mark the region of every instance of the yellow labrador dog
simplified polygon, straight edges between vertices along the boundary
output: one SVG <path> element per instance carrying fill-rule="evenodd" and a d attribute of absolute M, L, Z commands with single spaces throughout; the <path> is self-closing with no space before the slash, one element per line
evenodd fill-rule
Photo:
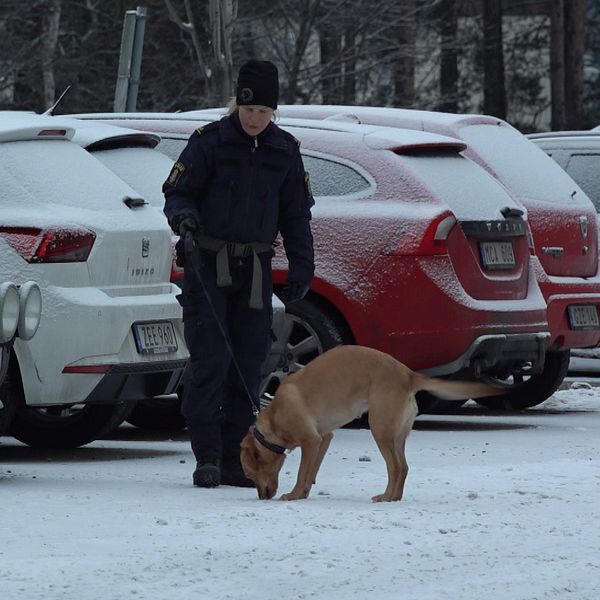
<path fill-rule="evenodd" d="M 285 460 L 285 450 L 301 447 L 301 459 L 296 484 L 290 492 L 281 496 L 282 501 L 307 498 L 333 435 L 332 431 L 363 415 L 367 410 L 370 429 L 386 463 L 388 482 L 384 492 L 371 498 L 375 502 L 401 500 L 408 471 L 408 465 L 405 456 L 405 443 L 417 414 L 415 393 L 422 389 L 448 400 L 456 400 L 503 394 L 505 390 L 476 382 L 462 382 L 431 378 L 418 374 L 385 353 L 366 347 L 347 345 L 337 347 L 322 354 L 301 370 L 287 377 L 278 389 L 271 403 L 259 413 L 257 420 L 241 442 L 241 460 L 245 475 L 256 483 L 259 499 L 270 499 L 276 494 L 279 474 Z"/>

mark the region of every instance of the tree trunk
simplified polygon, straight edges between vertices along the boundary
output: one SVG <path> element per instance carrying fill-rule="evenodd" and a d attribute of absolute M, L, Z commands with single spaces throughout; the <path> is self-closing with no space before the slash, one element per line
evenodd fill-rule
<path fill-rule="evenodd" d="M 54 103 L 56 92 L 54 72 L 54 57 L 58 41 L 61 12 L 61 0 L 49 0 L 47 10 L 42 19 L 43 34 L 40 40 L 40 48 L 43 89 L 43 98 L 42 98 L 44 109 L 48 108 Z"/>
<path fill-rule="evenodd" d="M 210 30 L 212 34 L 212 60 L 214 71 L 214 86 L 217 104 L 222 105 L 228 102 L 232 94 L 232 36 L 234 23 L 237 13 L 237 0 L 209 0 L 209 14 Z"/>
<path fill-rule="evenodd" d="M 398 50 L 393 68 L 393 81 L 394 87 L 393 106 L 408 107 L 413 106 L 415 89 L 414 85 L 416 40 L 416 0 L 398 0 L 401 8 L 401 19 L 396 28 L 396 38 Z"/>
<path fill-rule="evenodd" d="M 440 91 L 441 97 L 438 108 L 441 111 L 457 113 L 458 109 L 458 43 L 457 39 L 458 29 L 458 3 L 454 0 L 442 0 L 439 7 L 439 14 L 441 45 L 440 76 Z"/>
<path fill-rule="evenodd" d="M 343 76 L 343 81 L 342 104 L 354 104 L 356 101 L 356 55 L 355 46 L 356 30 L 354 24 L 348 23 L 345 28 L 344 39 L 344 53 Z"/>
<path fill-rule="evenodd" d="M 571 0 L 564 3 L 564 20 L 565 26 L 564 31 L 565 47 L 565 75 L 564 79 L 565 89 L 565 125 L 567 129 L 581 129 L 583 125 L 583 87 L 584 83 L 583 60 L 585 47 L 586 11 L 586 0 Z"/>
<path fill-rule="evenodd" d="M 332 25 L 332 23 L 324 22 L 319 34 L 321 59 L 321 74 L 320 78 L 321 84 L 322 100 L 324 104 L 338 104 L 341 99 L 341 64 L 340 60 L 341 40 L 339 34 Z"/>
<path fill-rule="evenodd" d="M 550 0 L 550 68 L 551 90 L 551 124 L 553 130 L 560 130 L 565 128 L 565 40 L 564 17 L 564 0 Z"/>
<path fill-rule="evenodd" d="M 506 96 L 504 76 L 504 67 L 501 0 L 483 0 L 484 48 L 483 56 L 484 60 L 484 113 L 504 119 L 506 118 Z"/>

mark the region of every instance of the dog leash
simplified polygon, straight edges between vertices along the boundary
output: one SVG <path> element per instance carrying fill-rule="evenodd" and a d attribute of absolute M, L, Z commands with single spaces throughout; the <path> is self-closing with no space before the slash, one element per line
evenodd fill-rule
<path fill-rule="evenodd" d="M 204 284 L 200 269 L 199 258 L 199 250 L 196 244 L 195 238 L 192 232 L 188 230 L 185 234 L 184 241 L 186 260 L 192 266 L 192 270 L 199 282 L 204 295 L 211 310 L 213 316 L 223 337 L 224 341 L 232 362 L 243 385 L 245 391 L 250 402 L 252 412 L 254 417 L 258 415 L 260 408 L 260 403 L 255 403 L 239 365 L 235 357 L 227 334 L 218 316 L 211 298 Z"/>

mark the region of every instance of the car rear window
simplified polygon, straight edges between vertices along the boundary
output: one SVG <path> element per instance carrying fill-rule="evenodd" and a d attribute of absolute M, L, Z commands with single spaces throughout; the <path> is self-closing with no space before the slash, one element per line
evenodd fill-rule
<path fill-rule="evenodd" d="M 482 168 L 469 159 L 457 154 L 427 152 L 408 155 L 403 155 L 398 157 L 417 177 L 426 183 L 460 220 L 481 220 L 496 218 L 501 218 L 500 208 L 517 205 L 498 182 Z"/>
<path fill-rule="evenodd" d="M 580 188 L 571 179 L 546 153 L 529 140 L 512 128 L 490 125 L 472 125 L 461 128 L 460 137 L 491 167 L 503 184 L 519 197 L 557 203 L 566 203 L 587 202 L 587 198 Z"/>
<path fill-rule="evenodd" d="M 600 154 L 577 154 L 572 156 L 569 161 L 566 169 L 568 173 L 578 184 L 593 202 L 597 211 L 600 212 Z"/>
<path fill-rule="evenodd" d="M 140 195 L 112 172 L 106 168 L 77 144 L 66 141 L 46 140 L 0 143 L 0 178 L 3 187 L 0 197 L 0 205 L 10 205 L 16 209 L 17 199 L 20 205 L 27 205 L 27 212 L 31 215 L 31 208 L 37 205 L 44 206 L 48 205 L 97 209 L 117 208 L 122 206 L 122 199 L 127 196 L 136 197 Z"/>
<path fill-rule="evenodd" d="M 143 198 L 151 204 L 160 208 L 164 207 L 164 197 L 162 193 L 162 184 L 168 176 L 173 164 L 172 160 L 159 151 L 144 147 L 127 147 L 93 152 L 93 155 L 134 189 L 141 194 Z"/>

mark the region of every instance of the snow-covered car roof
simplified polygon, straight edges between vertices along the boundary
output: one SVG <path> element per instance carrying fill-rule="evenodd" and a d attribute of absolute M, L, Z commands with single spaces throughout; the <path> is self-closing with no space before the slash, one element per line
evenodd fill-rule
<path fill-rule="evenodd" d="M 365 142 L 368 146 L 374 149 L 392 148 L 395 152 L 400 152 L 428 148 L 436 148 L 453 149 L 458 153 L 467 147 L 464 141 L 452 137 L 428 132 L 352 122 L 288 118 L 281 118 L 276 121 L 278 125 L 284 128 L 289 127 L 309 128 L 314 130 L 333 131 L 343 131 L 364 136 Z M 218 120 L 223 116 L 225 109 L 209 109 L 170 114 L 164 113 L 89 113 L 74 115 L 77 119 L 146 120 L 155 120 L 203 123 Z"/>
<path fill-rule="evenodd" d="M 530 139 L 572 138 L 581 138 L 600 139 L 600 129 L 588 131 L 588 130 L 555 131 L 528 134 L 527 137 Z"/>
<path fill-rule="evenodd" d="M 105 123 L 88 120 L 81 120 L 73 118 L 60 116 L 53 116 L 54 122 L 74 129 L 74 133 L 72 141 L 89 150 L 95 150 L 117 146 L 132 145 L 141 145 L 153 148 L 160 142 L 160 136 L 156 134 L 148 132 L 142 132 Z"/>
<path fill-rule="evenodd" d="M 58 123 L 51 117 L 30 112 L 20 111 L 0 111 L 0 142 L 7 142 L 24 141 L 46 139 L 59 139 L 70 140 L 73 136 L 75 132 L 74 128 L 65 124 Z"/>

